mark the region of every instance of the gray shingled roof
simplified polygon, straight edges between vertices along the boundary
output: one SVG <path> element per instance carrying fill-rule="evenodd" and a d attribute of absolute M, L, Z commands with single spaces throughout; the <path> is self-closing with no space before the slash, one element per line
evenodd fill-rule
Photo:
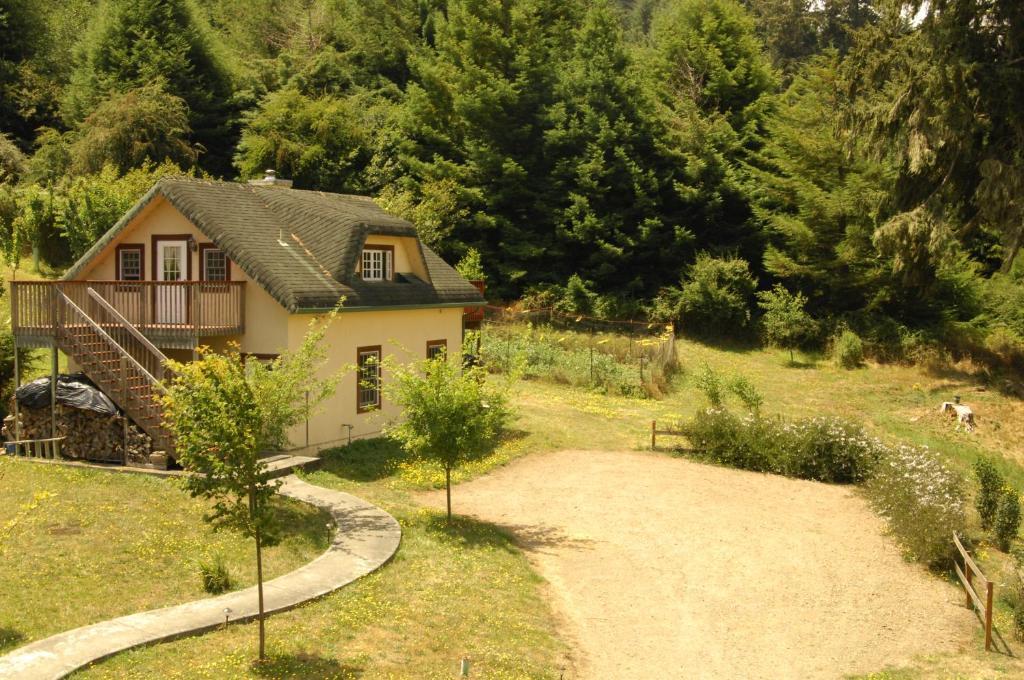
<path fill-rule="evenodd" d="M 417 237 L 414 225 L 382 210 L 368 197 L 326 193 L 269 186 L 180 178 L 163 178 L 66 273 L 65 278 L 74 279 L 97 253 L 110 244 L 134 217 L 158 195 L 166 199 L 229 256 L 233 262 L 291 312 L 332 308 L 343 295 L 346 299 L 344 309 L 429 305 L 472 306 L 485 302 L 477 289 L 417 239 L 430 281 L 424 281 L 411 274 L 403 274 L 391 282 L 364 282 L 354 272 L 367 234 Z"/>

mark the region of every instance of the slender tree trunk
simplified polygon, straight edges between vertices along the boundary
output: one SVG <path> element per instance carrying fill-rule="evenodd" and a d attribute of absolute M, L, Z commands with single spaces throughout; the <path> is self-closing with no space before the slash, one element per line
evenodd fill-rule
<path fill-rule="evenodd" d="M 1002 272 L 1007 273 L 1011 271 L 1015 260 L 1024 243 L 1024 225 L 1020 225 L 1015 235 L 1008 246 L 1002 268 Z"/>
<path fill-rule="evenodd" d="M 255 496 L 255 489 L 250 491 L 250 510 L 254 520 L 256 520 L 254 534 L 256 546 L 256 554 L 258 601 L 259 645 L 259 653 L 258 657 L 260 661 L 265 661 L 265 619 L 262 562 L 262 549 L 261 532 L 257 516 L 257 512 Z"/>
<path fill-rule="evenodd" d="M 793 364 L 795 363 L 794 352 L 792 348 L 790 348 L 790 363 Z"/>
<path fill-rule="evenodd" d="M 450 523 L 452 518 L 451 497 L 451 468 L 447 466 L 445 467 L 446 477 L 446 486 L 447 508 L 447 522 Z"/>

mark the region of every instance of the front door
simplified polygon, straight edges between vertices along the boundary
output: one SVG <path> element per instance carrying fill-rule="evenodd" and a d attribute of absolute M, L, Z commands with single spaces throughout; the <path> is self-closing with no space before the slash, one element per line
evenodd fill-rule
<path fill-rule="evenodd" d="M 157 245 L 157 265 L 156 269 L 157 281 L 168 282 L 182 282 L 187 280 L 187 265 L 188 249 L 187 242 L 183 240 L 158 240 Z M 162 324 L 185 324 L 188 320 L 188 301 L 186 285 L 160 285 L 156 286 L 156 322 Z"/>

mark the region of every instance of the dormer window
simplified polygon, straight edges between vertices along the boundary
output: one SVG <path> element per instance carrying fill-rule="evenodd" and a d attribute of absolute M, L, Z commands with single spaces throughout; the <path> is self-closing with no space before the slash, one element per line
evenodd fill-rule
<path fill-rule="evenodd" d="M 394 279 L 393 269 L 394 253 L 394 246 L 372 245 L 366 245 L 362 253 L 361 272 L 363 281 L 389 281 Z"/>

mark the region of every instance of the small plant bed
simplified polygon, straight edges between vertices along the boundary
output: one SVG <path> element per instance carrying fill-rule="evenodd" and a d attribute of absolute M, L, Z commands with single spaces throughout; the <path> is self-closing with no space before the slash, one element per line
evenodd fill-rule
<path fill-rule="evenodd" d="M 0 610 L 0 652 L 69 629 L 123 615 L 210 596 L 204 588 L 204 564 L 221 578 L 213 589 L 247 587 L 256 581 L 250 541 L 229 532 L 212 532 L 201 518 L 210 506 L 189 497 L 176 480 L 71 467 L 35 464 L 0 457 L 0 488 L 4 502 L 0 507 Z M 327 548 L 327 514 L 303 503 L 281 498 L 274 510 L 281 530 L 276 545 L 265 550 L 265 567 L 271 577 L 288 572 L 312 560 Z"/>
<path fill-rule="evenodd" d="M 268 661 L 264 666 L 252 665 L 252 625 L 235 626 L 194 637 L 124 653 L 75 676 L 85 678 L 195 678 L 331 678 L 454 677 L 461 659 L 467 655 L 472 660 L 471 677 L 557 679 L 564 664 L 564 645 L 554 636 L 555 621 L 540 592 L 541 582 L 507 534 L 489 524 L 458 517 L 447 525 L 443 511 L 423 509 L 406 490 L 431 476 L 410 472 L 415 465 L 393 441 L 381 439 L 361 442 L 329 453 L 321 470 L 304 476 L 311 483 L 352 493 L 379 506 L 400 520 L 403 533 L 401 548 L 388 566 L 327 597 L 268 619 Z"/>
<path fill-rule="evenodd" d="M 488 369 L 495 372 L 520 374 L 524 378 L 588 388 L 612 395 L 643 397 L 660 397 L 666 393 L 675 364 L 674 335 L 665 325 L 636 324 L 634 333 L 604 330 L 598 321 L 590 328 L 585 322 L 553 317 L 556 323 L 492 322 L 485 324 L 481 332 L 481 357 Z"/>

